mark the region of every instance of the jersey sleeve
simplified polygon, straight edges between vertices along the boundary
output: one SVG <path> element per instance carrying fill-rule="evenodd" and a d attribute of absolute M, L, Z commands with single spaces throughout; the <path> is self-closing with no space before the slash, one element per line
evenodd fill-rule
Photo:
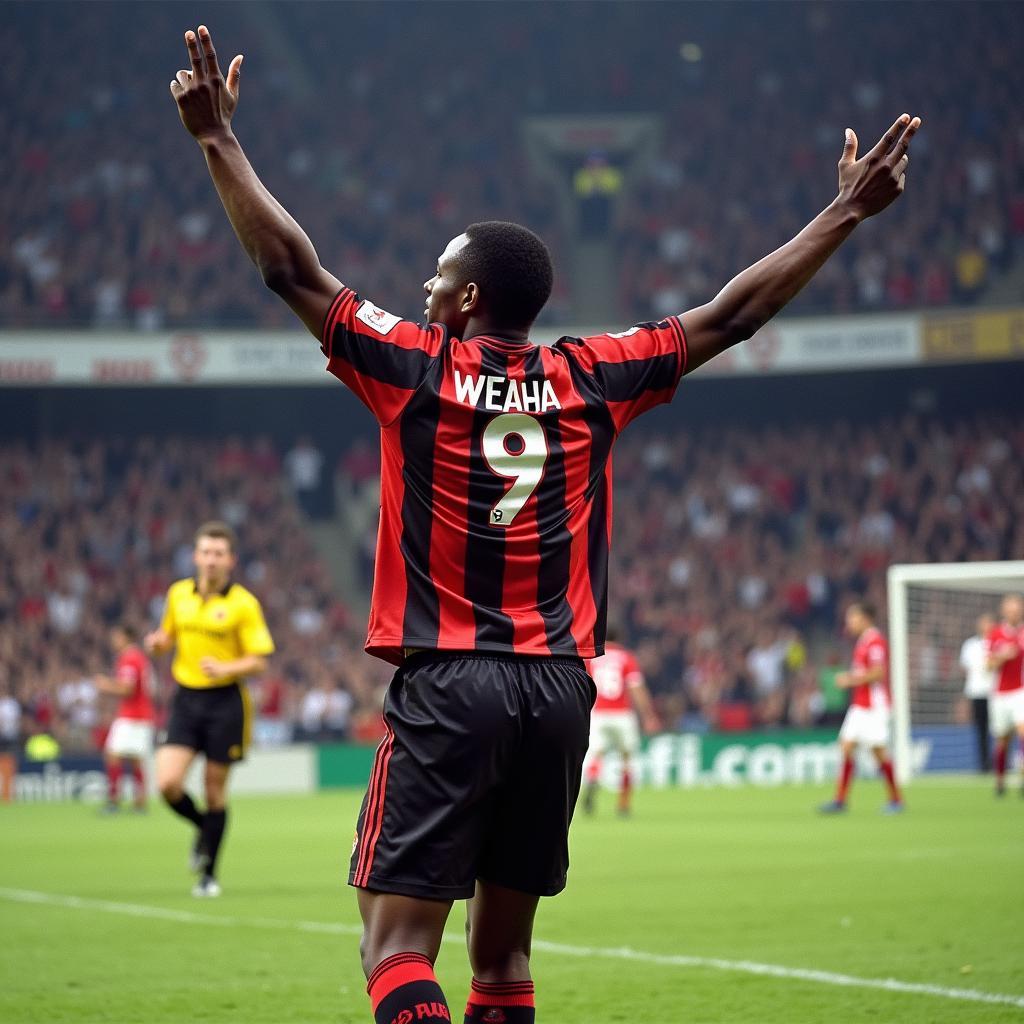
<path fill-rule="evenodd" d="M 141 667 L 137 659 L 129 655 L 119 658 L 116 668 L 116 675 L 119 680 L 124 683 L 130 683 L 134 686 L 137 687 L 141 681 L 142 675 Z"/>
<path fill-rule="evenodd" d="M 250 595 L 245 602 L 238 623 L 239 638 L 243 653 L 247 655 L 268 655 L 274 652 L 275 646 L 264 617 L 262 609 L 256 598 Z"/>
<path fill-rule="evenodd" d="M 673 316 L 656 323 L 641 323 L 621 333 L 578 338 L 563 338 L 555 345 L 594 381 L 610 412 L 618 432 L 638 416 L 660 404 L 671 401 L 687 365 L 687 351 L 685 333 L 680 318 Z"/>
<path fill-rule="evenodd" d="M 623 675 L 626 686 L 630 689 L 636 689 L 645 685 L 645 678 L 642 670 L 637 660 L 633 655 L 629 655 L 623 667 Z"/>
<path fill-rule="evenodd" d="M 441 324 L 434 324 L 424 328 L 379 308 L 347 288 L 343 288 L 336 297 L 326 316 L 321 337 L 321 347 L 328 360 L 327 370 L 345 383 L 371 411 L 383 426 L 396 419 L 442 353 L 447 340 L 447 332 Z"/>
<path fill-rule="evenodd" d="M 888 656 L 887 645 L 884 639 L 880 637 L 876 637 L 868 646 L 865 656 L 866 667 L 873 668 L 884 666 L 887 662 Z"/>
<path fill-rule="evenodd" d="M 963 643 L 961 647 L 958 664 L 965 672 L 971 668 L 971 659 L 972 643 L 971 639 L 967 639 Z"/>
<path fill-rule="evenodd" d="M 992 656 L 1000 645 L 1003 638 L 1002 630 L 1000 626 L 994 626 L 988 633 L 985 638 L 984 647 L 986 658 Z"/>
<path fill-rule="evenodd" d="M 163 613 L 160 624 L 160 629 L 169 636 L 174 637 L 176 632 L 174 613 L 174 585 L 169 589 L 166 596 Z"/>

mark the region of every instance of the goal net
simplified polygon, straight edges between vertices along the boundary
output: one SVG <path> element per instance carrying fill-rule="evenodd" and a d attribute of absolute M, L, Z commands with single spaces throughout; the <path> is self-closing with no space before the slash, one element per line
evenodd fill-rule
<path fill-rule="evenodd" d="M 897 565 L 888 569 L 888 603 L 891 655 L 895 769 L 902 782 L 925 770 L 971 771 L 977 765 L 976 742 L 963 692 L 965 679 L 959 660 L 963 642 L 975 634 L 977 618 L 986 612 L 998 617 L 1001 596 L 1011 592 L 1024 592 L 1024 561 Z"/>

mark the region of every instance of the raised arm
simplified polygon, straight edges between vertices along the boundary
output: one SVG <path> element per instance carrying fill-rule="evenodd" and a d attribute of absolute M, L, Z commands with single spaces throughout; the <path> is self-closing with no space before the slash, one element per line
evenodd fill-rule
<path fill-rule="evenodd" d="M 183 123 L 202 148 L 211 176 L 236 235 L 268 286 L 285 301 L 318 339 L 328 310 L 342 284 L 322 267 L 309 237 L 260 181 L 231 130 L 231 119 L 238 103 L 242 55 L 234 56 L 224 81 L 208 28 L 200 25 L 197 33 L 184 33 L 192 70 L 179 70 L 170 87 Z"/>
<path fill-rule="evenodd" d="M 687 339 L 687 373 L 732 346 L 751 337 L 797 295 L 861 221 L 882 211 L 903 192 L 908 161 L 907 149 L 922 121 L 904 113 L 868 154 L 857 160 L 857 138 L 852 129 L 847 129 L 844 150 L 839 162 L 839 195 L 792 240 L 732 279 L 712 301 L 681 316 Z"/>

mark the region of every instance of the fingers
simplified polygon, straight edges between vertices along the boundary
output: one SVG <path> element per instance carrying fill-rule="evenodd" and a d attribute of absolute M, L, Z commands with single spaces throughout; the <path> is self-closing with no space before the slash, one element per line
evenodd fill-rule
<path fill-rule="evenodd" d="M 910 123 L 910 116 L 904 112 L 897 120 L 889 130 L 887 131 L 867 156 L 878 159 L 885 156 L 896 142 L 904 128 Z"/>
<path fill-rule="evenodd" d="M 192 73 L 186 70 L 179 70 L 175 76 L 178 84 L 183 89 L 187 88 L 188 85 L 192 78 Z"/>
<path fill-rule="evenodd" d="M 240 71 L 244 56 L 240 54 L 233 58 L 230 64 L 226 82 L 228 90 L 237 97 L 240 78 Z"/>
<path fill-rule="evenodd" d="M 856 160 L 858 144 L 858 140 L 856 134 L 852 128 L 846 128 L 845 139 L 843 153 L 839 163 L 844 164 L 849 164 Z"/>
<path fill-rule="evenodd" d="M 207 74 L 211 77 L 220 75 L 220 71 L 215 50 L 209 30 L 205 25 L 200 25 L 198 28 L 199 37 L 206 60 Z"/>
<path fill-rule="evenodd" d="M 198 80 L 202 80 L 205 76 L 202 56 L 197 38 L 194 32 L 190 30 L 185 33 L 185 40 L 192 66 L 193 75 Z"/>
<path fill-rule="evenodd" d="M 906 159 L 907 150 L 912 139 L 922 124 L 920 117 L 914 117 L 907 125 L 893 148 L 890 158 L 894 164 L 898 164 L 901 160 Z"/>

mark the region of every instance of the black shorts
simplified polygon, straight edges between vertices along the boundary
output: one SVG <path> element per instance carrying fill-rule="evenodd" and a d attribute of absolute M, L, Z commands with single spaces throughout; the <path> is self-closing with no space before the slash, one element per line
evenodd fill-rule
<path fill-rule="evenodd" d="M 195 688 L 178 685 L 172 699 L 165 744 L 184 746 L 205 754 L 208 760 L 228 764 L 243 760 L 249 743 L 251 728 L 250 701 L 244 684 L 233 683 L 228 685 L 206 688 Z"/>
<path fill-rule="evenodd" d="M 555 895 L 565 887 L 568 864 L 568 831 L 580 786 L 581 769 L 589 738 L 589 715 L 597 692 L 580 658 L 464 654 L 460 652 L 421 652 L 409 657 L 393 678 L 384 703 L 386 737 L 378 749 L 359 819 L 348 884 L 364 889 L 439 900 L 471 898 L 477 879 L 538 896 Z"/>

